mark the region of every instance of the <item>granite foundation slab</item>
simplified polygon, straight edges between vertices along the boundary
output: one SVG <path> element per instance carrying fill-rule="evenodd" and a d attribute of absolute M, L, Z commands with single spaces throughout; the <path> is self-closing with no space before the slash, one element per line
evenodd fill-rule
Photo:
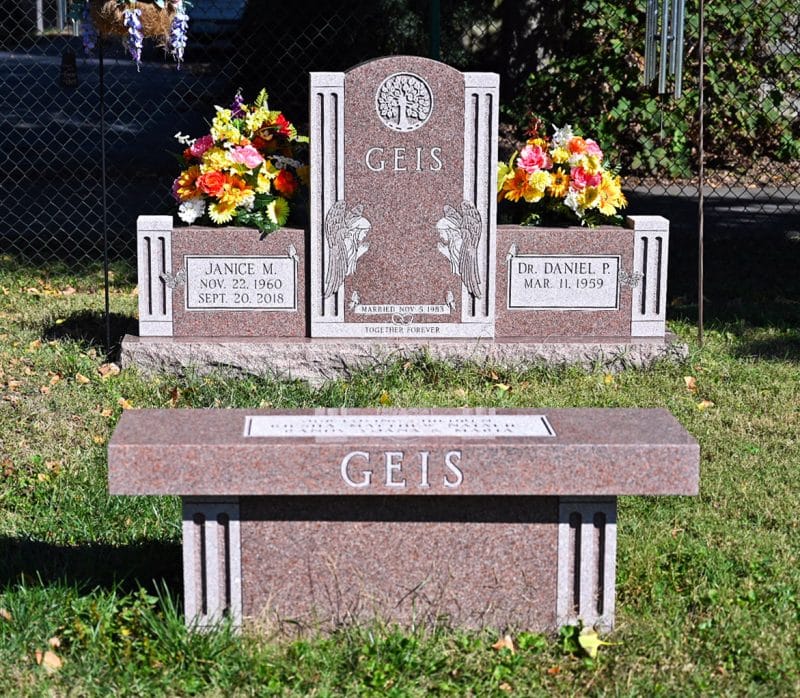
<path fill-rule="evenodd" d="M 658 409 L 582 409 L 524 410 L 476 409 L 156 410 L 125 411 L 109 444 L 109 489 L 112 494 L 179 494 L 183 500 L 183 549 L 185 606 L 188 624 L 210 625 L 229 614 L 237 622 L 331 629 L 343 624 L 382 620 L 409 625 L 444 623 L 462 627 L 522 628 L 546 632 L 577 621 L 609 630 L 615 614 L 616 496 L 620 494 L 697 494 L 699 475 L 699 445 L 667 411 Z"/>
<path fill-rule="evenodd" d="M 241 375 L 263 375 L 286 379 L 302 379 L 316 386 L 328 381 L 348 377 L 357 371 L 373 369 L 378 370 L 397 360 L 430 357 L 457 365 L 471 364 L 525 369 L 537 365 L 576 365 L 589 370 L 597 368 L 613 372 L 629 368 L 646 368 L 659 361 L 682 362 L 688 358 L 688 346 L 668 332 L 666 337 L 621 338 L 610 337 L 592 341 L 570 337 L 559 337 L 557 341 L 505 340 L 439 340 L 435 341 L 326 339 L 216 338 L 175 338 L 124 336 L 121 348 L 122 367 L 135 367 L 146 374 L 195 372 L 201 374 L 220 369 Z"/>

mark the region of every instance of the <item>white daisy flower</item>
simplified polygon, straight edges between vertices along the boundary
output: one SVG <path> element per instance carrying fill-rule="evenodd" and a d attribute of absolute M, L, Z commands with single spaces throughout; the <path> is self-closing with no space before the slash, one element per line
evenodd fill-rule
<path fill-rule="evenodd" d="M 201 217 L 205 212 L 205 203 L 201 197 L 198 197 L 182 202 L 178 209 L 178 217 L 184 222 L 190 225 L 197 219 Z"/>

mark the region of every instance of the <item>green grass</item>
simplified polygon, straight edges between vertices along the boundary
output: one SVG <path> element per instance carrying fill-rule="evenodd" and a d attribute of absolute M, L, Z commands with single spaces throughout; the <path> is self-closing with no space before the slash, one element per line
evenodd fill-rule
<path fill-rule="evenodd" d="M 800 339 L 791 303 L 782 321 L 765 325 L 735 320 L 712 323 L 702 350 L 694 343 L 694 328 L 683 319 L 670 324 L 692 347 L 688 363 L 616 374 L 538 367 L 522 372 L 474 368 L 457 369 L 431 361 L 393 364 L 378 375 L 366 373 L 313 390 L 303 384 L 221 376 L 144 379 L 131 370 L 102 378 L 102 278 L 96 271 L 77 277 L 60 270 L 32 270 L 0 259 L 0 610 L 0 695 L 418 695 L 794 696 L 800 693 Z M 402 631 L 392 627 L 346 628 L 330 636 L 237 636 L 225 628 L 203 634 L 186 632 L 179 607 L 180 513 L 175 498 L 110 497 L 106 485 L 106 444 L 123 407 L 264 406 L 606 406 L 667 407 L 701 443 L 701 496 L 620 499 L 617 628 L 595 661 L 584 655 L 568 631 L 558 638 L 513 632 L 517 652 L 492 649 L 501 628 L 474 634 L 453 629 Z M 129 271 L 118 269 L 111 298 L 116 335 L 132 321 L 136 303 Z M 36 662 L 48 649 L 63 663 L 55 669 Z M 696 377 L 696 392 L 688 391 L 684 376 Z"/>

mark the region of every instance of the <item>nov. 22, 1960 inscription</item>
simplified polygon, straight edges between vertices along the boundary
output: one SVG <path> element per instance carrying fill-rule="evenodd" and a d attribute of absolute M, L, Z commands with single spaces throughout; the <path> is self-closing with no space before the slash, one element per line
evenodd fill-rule
<path fill-rule="evenodd" d="M 186 310 L 295 310 L 297 306 L 297 261 L 291 256 L 185 256 Z"/>

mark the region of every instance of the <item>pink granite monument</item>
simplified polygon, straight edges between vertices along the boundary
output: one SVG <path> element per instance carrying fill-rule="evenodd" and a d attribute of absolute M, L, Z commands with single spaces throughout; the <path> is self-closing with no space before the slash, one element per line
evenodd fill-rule
<path fill-rule="evenodd" d="M 496 224 L 496 175 L 498 127 L 498 75 L 464 72 L 422 57 L 398 56 L 369 61 L 346 72 L 310 74 L 311 159 L 310 230 L 285 229 L 262 238 L 257 231 L 244 229 L 174 228 L 170 216 L 142 216 L 138 223 L 140 336 L 123 339 L 122 361 L 145 370 L 177 370 L 224 365 L 243 372 L 267 373 L 319 383 L 392 358 L 413 358 L 423 353 L 448 361 L 523 366 L 539 361 L 616 368 L 685 356 L 687 349 L 665 333 L 668 221 L 658 216 L 630 216 L 626 227 L 546 229 Z"/>
<path fill-rule="evenodd" d="M 405 624 L 449 623 L 460 626 L 553 630 L 562 624 L 581 622 L 607 629 L 614 623 L 617 495 L 697 494 L 700 452 L 694 439 L 664 410 L 622 409 L 240 410 L 126 410 L 109 444 L 109 487 L 112 494 L 182 496 L 184 589 L 187 624 L 209 625 L 230 614 L 236 623 L 252 621 L 330 629 L 344 622 L 390 621 Z"/>

